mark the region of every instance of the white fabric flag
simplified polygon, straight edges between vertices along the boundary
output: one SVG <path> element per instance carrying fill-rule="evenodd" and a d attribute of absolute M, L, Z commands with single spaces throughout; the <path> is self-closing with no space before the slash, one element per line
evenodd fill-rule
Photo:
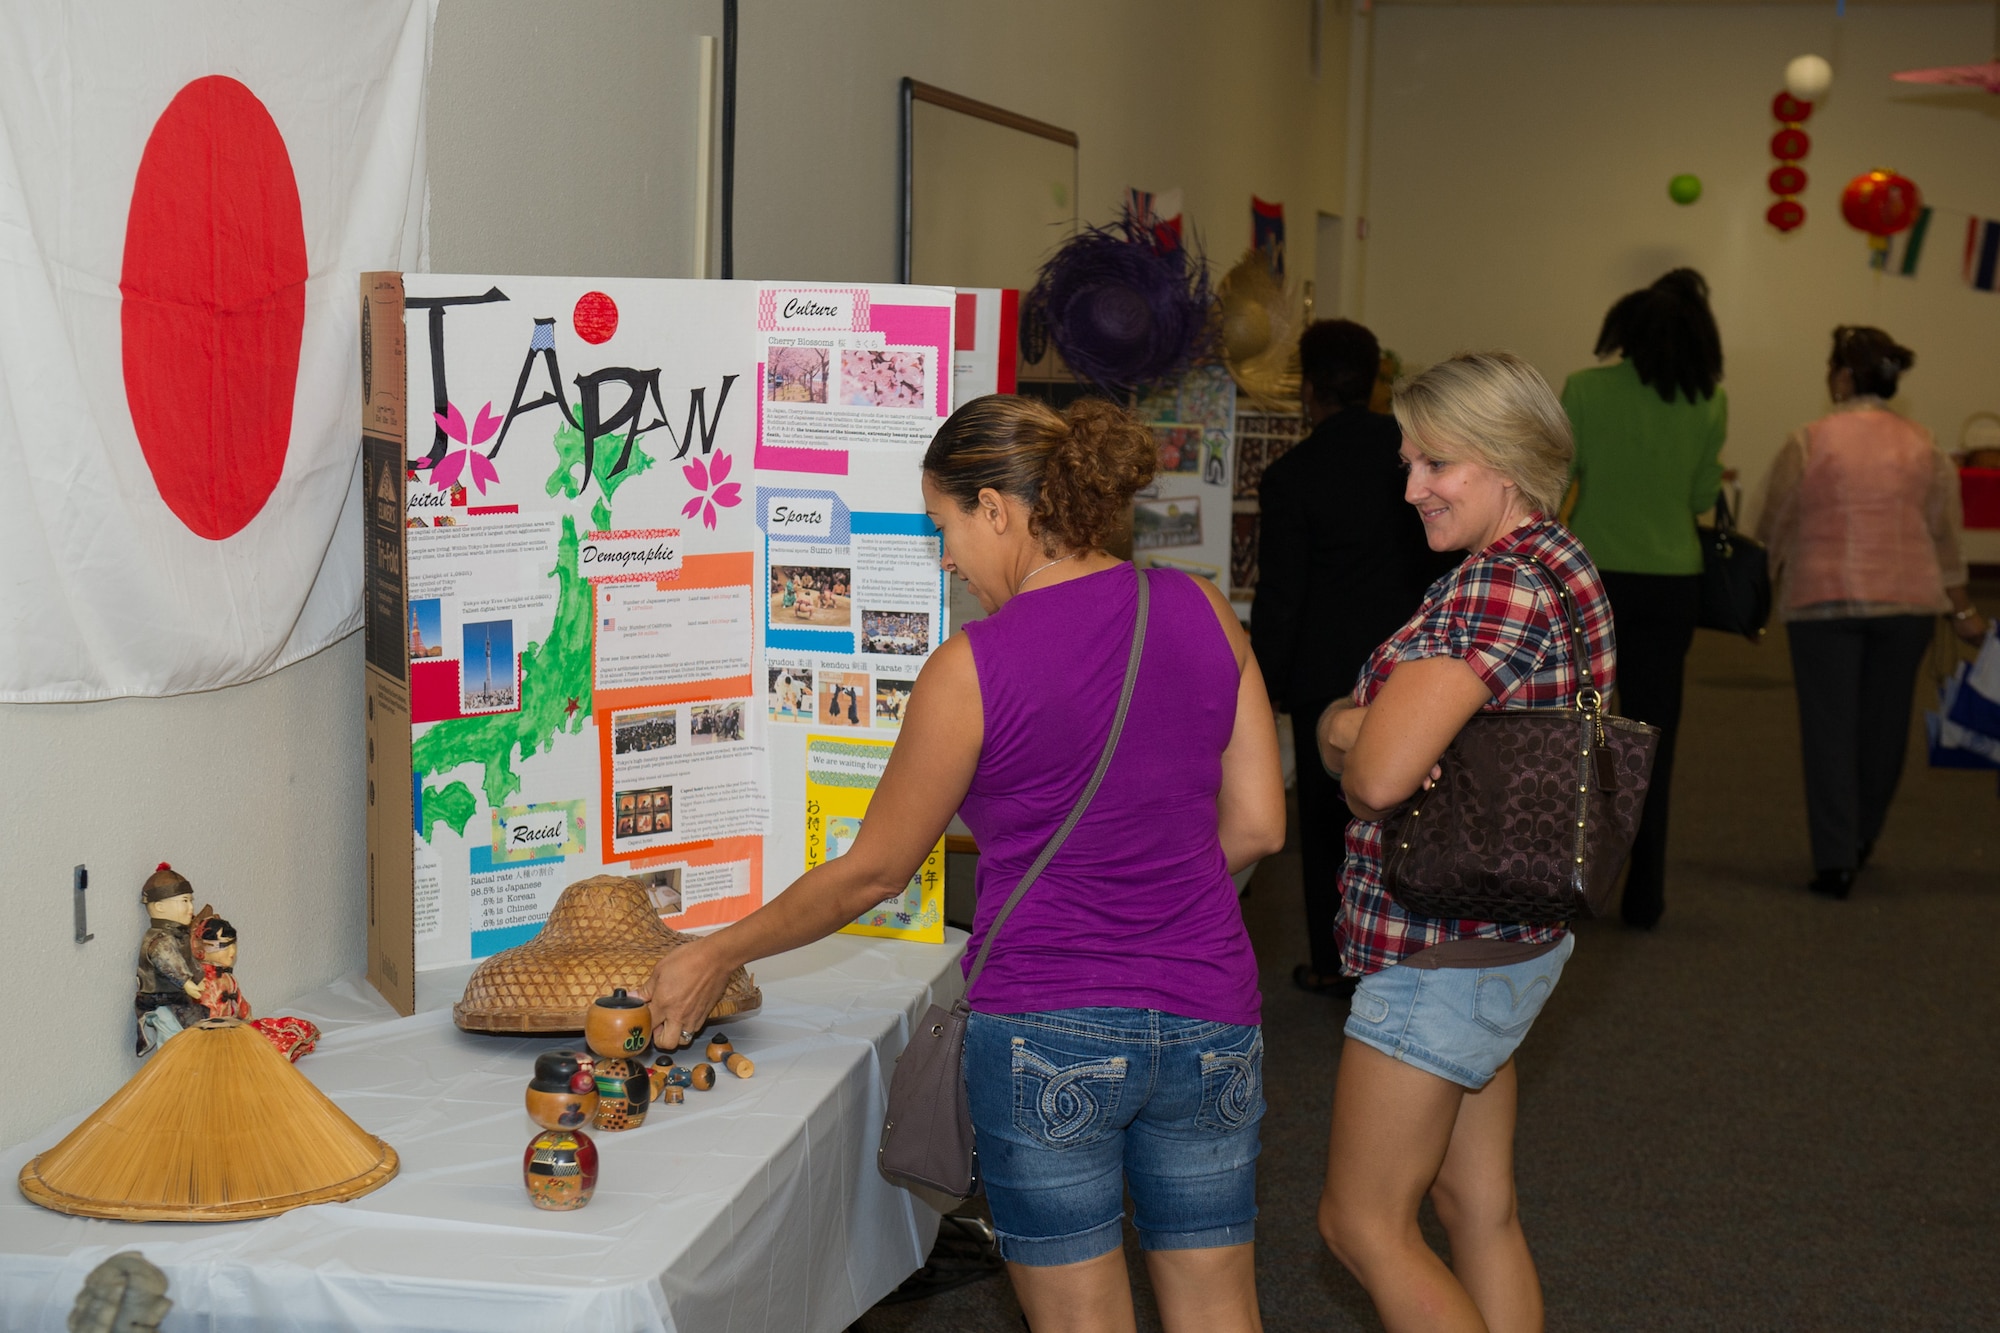
<path fill-rule="evenodd" d="M 250 680 L 320 650 L 360 625 L 359 272 L 416 267 L 422 227 L 424 91 L 432 15 L 428 0 L 343 0 L 338 5 L 249 0 L 76 0 L 0 6 L 0 701 L 52 701 L 195 692 Z"/>

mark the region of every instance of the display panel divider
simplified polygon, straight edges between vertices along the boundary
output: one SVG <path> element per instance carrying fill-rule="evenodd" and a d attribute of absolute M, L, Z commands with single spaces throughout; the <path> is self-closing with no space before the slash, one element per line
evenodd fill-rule
<path fill-rule="evenodd" d="M 403 276 L 396 271 L 361 274 L 362 323 L 363 479 L 366 508 L 364 574 L 367 879 L 367 979 L 400 1014 L 416 1012 L 415 907 L 413 845 L 415 806 L 411 760 L 412 736 L 408 669 L 405 492 L 407 461 L 406 349 Z"/>

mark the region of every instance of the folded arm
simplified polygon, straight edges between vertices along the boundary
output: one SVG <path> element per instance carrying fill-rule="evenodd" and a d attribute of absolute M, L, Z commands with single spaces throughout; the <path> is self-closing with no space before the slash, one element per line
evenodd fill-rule
<path fill-rule="evenodd" d="M 1361 820 L 1378 821 L 1419 790 L 1465 723 L 1494 697 L 1485 683 L 1465 661 L 1446 655 L 1397 663 L 1371 704 L 1364 709 L 1339 701 L 1323 715 L 1319 730 L 1322 754 L 1330 771 L 1339 773 L 1350 810 Z"/>

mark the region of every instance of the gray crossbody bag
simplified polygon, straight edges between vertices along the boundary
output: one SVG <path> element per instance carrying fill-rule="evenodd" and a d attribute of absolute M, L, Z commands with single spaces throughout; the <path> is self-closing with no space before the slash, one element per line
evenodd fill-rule
<path fill-rule="evenodd" d="M 878 1167 L 887 1181 L 905 1187 L 923 1187 L 957 1198 L 968 1198 L 979 1190 L 977 1157 L 962 1064 L 969 1004 L 963 996 L 947 1010 L 932 1003 L 894 1065 L 878 1152 Z M 1007 919 L 1083 817 L 1110 767 L 1127 715 L 1138 676 L 1148 620 L 1149 580 L 1135 567 L 1137 590 L 1135 624 L 1127 668 L 1112 725 L 1094 772 L 1063 824 L 1052 836 L 996 916 L 967 975 L 965 994 L 969 996 Z"/>

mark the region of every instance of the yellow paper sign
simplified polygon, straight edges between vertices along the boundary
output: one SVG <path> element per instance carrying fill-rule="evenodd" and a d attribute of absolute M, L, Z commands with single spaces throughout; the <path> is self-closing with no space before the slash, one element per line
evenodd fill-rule
<path fill-rule="evenodd" d="M 812 736 L 807 746 L 805 820 L 806 865 L 809 870 L 840 856 L 852 847 L 866 816 L 871 799 L 894 744 L 892 740 Z M 868 910 L 855 922 L 842 928 L 842 933 L 943 943 L 943 907 L 944 843 L 941 837 L 901 893 Z"/>

